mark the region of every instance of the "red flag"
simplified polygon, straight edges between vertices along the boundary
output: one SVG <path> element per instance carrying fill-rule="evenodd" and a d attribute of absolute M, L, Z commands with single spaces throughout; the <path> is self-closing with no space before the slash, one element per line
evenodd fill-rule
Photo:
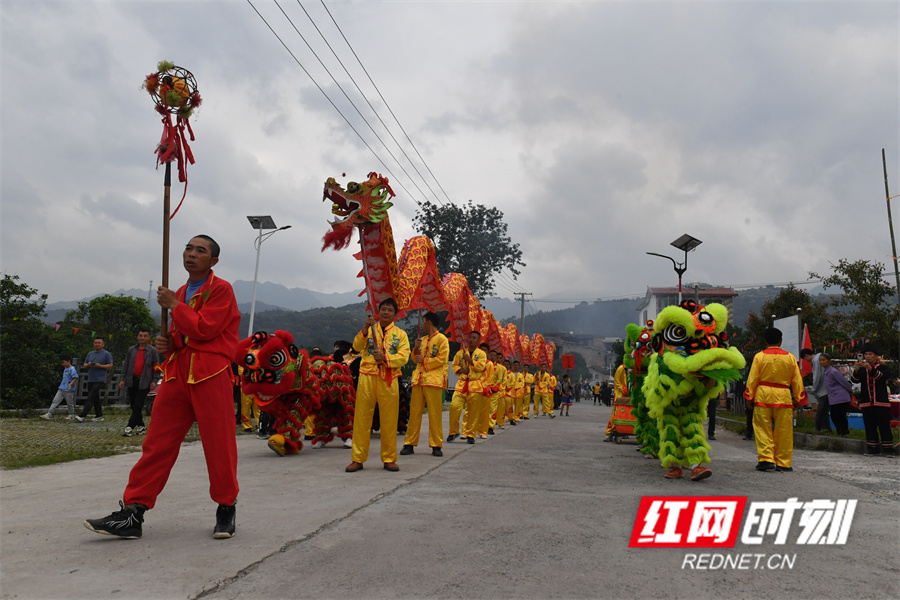
<path fill-rule="evenodd" d="M 801 346 L 801 350 L 806 349 L 812 350 L 812 346 L 807 324 L 804 324 L 803 339 Z M 812 373 L 812 367 L 811 362 L 801 360 L 800 370 L 803 377 Z"/>

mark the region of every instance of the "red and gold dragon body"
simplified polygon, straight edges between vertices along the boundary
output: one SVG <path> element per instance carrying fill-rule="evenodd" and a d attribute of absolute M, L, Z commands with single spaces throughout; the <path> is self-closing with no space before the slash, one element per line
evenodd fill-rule
<path fill-rule="evenodd" d="M 552 342 L 546 343 L 539 333 L 530 338 L 520 334 L 514 324 L 501 325 L 488 310 L 481 308 L 479 300 L 471 293 L 465 275 L 450 272 L 442 277 L 437 268 L 433 241 L 425 236 L 416 236 L 406 241 L 398 259 L 387 211 L 392 205 L 390 198 L 394 196 L 387 178 L 373 172 L 364 183 L 349 182 L 344 189 L 331 177 L 324 184 L 324 200 L 332 203 L 332 212 L 337 218 L 331 222 L 332 229 L 323 237 L 323 251 L 328 248 L 339 250 L 349 246 L 354 229 L 359 229 L 361 249 L 355 256 L 364 263 L 359 276 L 364 278 L 370 302 L 375 306 L 387 297 L 393 298 L 400 308 L 398 319 L 409 311 L 419 309 L 449 313 L 450 326 L 447 332 L 453 340 L 462 340 L 472 330 L 478 331 L 491 348 L 502 350 L 504 355 L 532 364 L 552 364 L 555 346 Z"/>

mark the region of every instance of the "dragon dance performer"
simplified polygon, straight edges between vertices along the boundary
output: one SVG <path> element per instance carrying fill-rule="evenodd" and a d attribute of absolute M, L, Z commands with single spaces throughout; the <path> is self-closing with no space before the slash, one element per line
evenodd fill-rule
<path fill-rule="evenodd" d="M 627 370 L 624 364 L 620 364 L 616 370 L 614 375 L 613 408 L 613 413 L 612 413 L 606 429 L 606 438 L 602 441 L 607 442 L 612 442 L 612 435 L 615 431 L 615 427 L 613 421 L 615 414 L 615 406 L 629 404 L 630 400 L 627 384 L 627 379 L 628 375 Z"/>
<path fill-rule="evenodd" d="M 522 418 L 523 401 L 526 391 L 526 384 L 525 375 L 520 371 L 521 365 L 520 361 L 516 360 L 513 363 L 513 377 L 511 386 L 512 400 L 511 405 L 512 411 L 510 415 L 510 420 L 513 425 L 517 425 L 518 421 Z"/>
<path fill-rule="evenodd" d="M 494 392 L 490 408 L 490 422 L 488 434 L 494 434 L 494 428 L 503 425 L 500 421 L 502 415 L 505 408 L 505 403 L 506 391 L 505 384 L 507 372 L 502 360 L 502 355 L 496 351 L 491 350 L 492 359 L 495 364 L 495 371 L 492 384 Z"/>
<path fill-rule="evenodd" d="M 781 348 L 782 332 L 776 328 L 769 328 L 764 333 L 764 339 L 768 345 L 766 349 L 756 354 L 753 360 L 744 394 L 745 399 L 753 404 L 753 427 L 758 455 L 757 471 L 792 471 L 793 431 L 793 409 L 806 401 L 806 395 L 797 361 L 793 355 Z"/>
<path fill-rule="evenodd" d="M 142 455 L 133 468 L 118 511 L 105 518 L 85 520 L 85 526 L 95 532 L 131 539 L 141 538 L 145 511 L 153 508 L 166 483 L 185 436 L 196 420 L 198 425 L 210 480 L 210 495 L 218 505 L 213 538 L 231 538 L 235 532 L 235 501 L 239 490 L 236 473 L 237 457 L 231 361 L 238 343 L 240 316 L 231 284 L 216 277 L 212 269 L 219 261 L 219 246 L 210 236 L 198 235 L 189 241 L 183 253 L 183 265 L 189 276 L 188 282 L 175 292 L 163 286 L 158 287 L 158 304 L 170 310 L 171 324 L 166 336 L 156 337 L 156 349 L 165 357 L 163 382 L 154 403 L 153 414 L 143 446 Z"/>
<path fill-rule="evenodd" d="M 504 427 L 507 421 L 513 426 L 517 425 L 514 419 L 514 412 L 515 402 L 514 393 L 515 375 L 512 363 L 509 359 L 504 359 L 504 365 L 506 372 L 505 380 L 503 385 L 505 393 L 504 404 L 504 409 L 500 423 Z"/>
<path fill-rule="evenodd" d="M 443 434 L 442 423 L 442 395 L 447 383 L 447 372 L 449 360 L 449 343 L 446 337 L 438 331 L 439 317 L 433 312 L 429 312 L 424 315 L 424 327 L 426 335 L 419 339 L 412 352 L 412 357 L 417 366 L 412 376 L 412 385 L 410 415 L 408 427 L 400 455 L 414 454 L 414 447 L 418 445 L 424 408 L 427 404 L 429 424 L 428 440 L 434 456 L 443 456 L 442 449 Z"/>
<path fill-rule="evenodd" d="M 547 371 L 547 365 L 542 363 L 534 377 L 535 390 L 534 411 L 535 416 L 538 416 L 538 410 L 543 415 L 548 415 L 552 418 L 556 416 L 553 411 L 553 391 L 556 385 L 556 379 L 552 374 Z"/>
<path fill-rule="evenodd" d="M 399 407 L 399 383 L 400 369 L 408 362 L 410 355 L 408 338 L 404 330 L 393 324 L 399 309 L 394 298 L 385 298 L 379 305 L 377 322 L 373 315 L 368 315 L 362 330 L 354 337 L 353 350 L 361 353 L 360 372 L 357 391 L 352 439 L 352 462 L 344 470 L 351 473 L 361 470 L 368 457 L 373 416 L 377 404 L 379 409 L 381 425 L 381 458 L 385 470 L 398 472 L 396 442 Z"/>
<path fill-rule="evenodd" d="M 530 365 L 522 363 L 523 385 L 523 392 L 522 401 L 518 406 L 518 417 L 521 419 L 529 420 L 529 416 L 532 400 L 536 397 L 534 384 L 535 380 L 534 374 L 530 373 Z"/>
<path fill-rule="evenodd" d="M 489 432 L 493 433 L 490 423 L 490 409 L 491 405 L 494 401 L 494 391 L 493 384 L 495 372 L 495 364 L 489 357 L 486 361 L 485 369 L 482 373 L 482 393 L 477 406 L 476 420 L 476 430 L 478 437 L 486 439 Z M 486 358 L 490 353 L 490 349 L 488 343 L 481 343 L 478 348 L 485 352 Z"/>
<path fill-rule="evenodd" d="M 486 354 L 479 348 L 480 332 L 472 330 L 467 337 L 467 346 L 459 350 L 454 357 L 452 367 L 458 378 L 450 409 L 450 415 L 449 434 L 446 441 L 451 442 L 460 435 L 460 420 L 465 409 L 466 415 L 463 425 L 462 433 L 469 444 L 474 444 L 475 440 L 476 418 L 476 407 L 482 394 L 482 385 L 481 376 L 486 366 L 487 360 Z"/>

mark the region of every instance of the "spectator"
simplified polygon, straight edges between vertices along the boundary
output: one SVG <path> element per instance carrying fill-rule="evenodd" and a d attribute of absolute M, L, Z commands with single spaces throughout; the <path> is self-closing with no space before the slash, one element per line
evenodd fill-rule
<path fill-rule="evenodd" d="M 63 377 L 60 385 L 48 411 L 40 417 L 46 420 L 51 419 L 54 410 L 64 399 L 67 405 L 69 415 L 65 418 L 72 421 L 75 417 L 75 402 L 74 397 L 77 384 L 78 375 L 69 358 L 61 358 L 61 363 L 64 369 Z"/>
<path fill-rule="evenodd" d="M 107 373 L 113 366 L 113 359 L 111 354 L 104 349 L 104 339 L 97 336 L 93 341 L 94 350 L 88 353 L 83 366 L 88 369 L 88 395 L 80 415 L 75 416 L 76 421 L 83 422 L 93 406 L 95 410 L 93 421 L 105 421 L 102 412 L 102 402 L 100 398 L 101 392 L 106 385 Z"/>
<path fill-rule="evenodd" d="M 601 396 L 600 398 L 601 386 L 598 380 L 592 387 L 593 398 L 594 400 L 594 405 L 597 405 L 598 403 L 602 403 Z"/>
<path fill-rule="evenodd" d="M 800 359 L 808 362 L 812 368 L 813 381 L 812 385 L 806 388 L 807 393 L 813 396 L 817 401 L 817 409 L 814 423 L 816 431 L 824 431 L 831 432 L 831 426 L 829 416 L 829 398 L 824 380 L 822 367 L 819 358 L 821 354 L 815 353 L 810 349 L 802 349 L 800 352 Z"/>
<path fill-rule="evenodd" d="M 560 386 L 559 391 L 561 398 L 560 411 L 560 415 L 563 415 L 562 410 L 565 409 L 565 416 L 569 416 L 569 410 L 572 405 L 573 395 L 576 389 L 571 382 L 568 375 L 564 375 L 563 380 Z"/>
<path fill-rule="evenodd" d="M 608 407 L 611 405 L 612 395 L 612 391 L 607 381 L 604 381 L 600 387 L 600 397 L 602 404 Z"/>
<path fill-rule="evenodd" d="M 873 344 L 864 344 L 862 358 L 854 365 L 855 369 L 851 376 L 851 382 L 860 383 L 860 398 L 859 405 L 862 412 L 867 442 L 865 454 L 869 456 L 882 454 L 888 457 L 896 457 L 896 452 L 893 446 L 893 436 L 890 426 L 890 403 L 888 397 L 888 372 L 879 355 L 878 348 Z"/>
<path fill-rule="evenodd" d="M 123 365 L 123 379 L 119 384 L 119 389 L 125 389 L 131 409 L 131 415 L 123 434 L 124 438 L 136 434 L 140 435 L 146 431 L 143 420 L 143 413 L 144 403 L 149 392 L 156 388 L 156 368 L 159 363 L 159 356 L 156 348 L 149 344 L 150 332 L 146 329 L 139 329 L 137 336 L 137 344 L 128 348 Z"/>
<path fill-rule="evenodd" d="M 836 432 L 840 435 L 845 436 L 849 434 L 849 429 L 847 415 L 851 400 L 851 383 L 831 364 L 832 356 L 821 352 L 818 356 L 823 373 L 823 378 L 827 392 L 830 412 L 830 417 L 834 424 Z"/>

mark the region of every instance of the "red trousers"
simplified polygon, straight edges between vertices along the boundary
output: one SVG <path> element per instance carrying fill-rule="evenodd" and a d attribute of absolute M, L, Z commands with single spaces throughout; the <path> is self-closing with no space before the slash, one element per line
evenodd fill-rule
<path fill-rule="evenodd" d="M 152 509 L 159 494 L 165 486 L 185 436 L 196 420 L 198 426 L 207 466 L 210 483 L 210 496 L 217 504 L 234 505 L 239 490 L 236 473 L 237 457 L 233 393 L 230 371 L 225 370 L 200 383 L 186 384 L 180 376 L 161 385 L 154 403 L 149 427 L 143 445 L 142 455 L 131 471 L 123 499 L 126 504 L 139 503 Z"/>

